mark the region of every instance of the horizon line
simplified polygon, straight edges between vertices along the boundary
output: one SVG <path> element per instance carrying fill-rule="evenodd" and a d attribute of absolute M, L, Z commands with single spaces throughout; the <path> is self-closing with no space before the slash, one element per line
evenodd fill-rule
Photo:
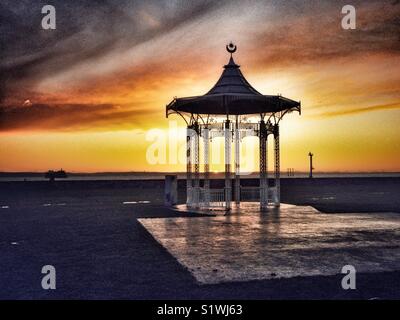
<path fill-rule="evenodd" d="M 76 175 L 89 175 L 112 174 L 186 174 L 186 171 L 106 171 L 88 172 L 68 171 L 64 170 L 67 174 Z M 313 174 L 322 174 L 326 173 L 330 174 L 334 173 L 353 174 L 390 173 L 395 173 L 400 174 L 400 171 L 378 171 L 373 171 L 313 171 Z M 9 175 L 12 174 L 19 174 L 17 175 L 26 174 L 45 174 L 48 170 L 46 171 L 0 171 L 0 175 L 5 174 Z M 242 173 L 248 175 L 255 174 L 259 174 L 259 171 L 254 171 L 250 173 L 244 172 Z M 210 174 L 224 174 L 226 171 L 220 171 L 218 172 L 210 172 Z M 310 171 L 293 171 L 296 173 L 301 173 L 308 174 Z M 286 173 L 286 170 L 281 170 L 280 173 Z M 273 170 L 267 171 L 273 173 Z M 200 174 L 205 173 L 201 171 Z M 235 173 L 231 171 L 232 175 Z"/>

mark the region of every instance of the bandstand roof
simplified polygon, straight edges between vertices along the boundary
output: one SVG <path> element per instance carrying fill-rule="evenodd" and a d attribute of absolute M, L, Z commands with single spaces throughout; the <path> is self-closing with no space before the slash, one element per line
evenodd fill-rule
<path fill-rule="evenodd" d="M 231 54 L 229 62 L 224 67 L 222 74 L 217 82 L 205 95 L 179 98 L 174 98 L 166 107 L 167 116 L 172 113 L 178 112 L 180 113 L 201 114 L 224 115 L 238 115 L 268 113 L 296 110 L 300 112 L 300 102 L 295 101 L 278 95 L 263 95 L 250 85 L 242 73 L 238 64 L 237 66 Z M 236 52 L 236 45 L 233 50 Z"/>

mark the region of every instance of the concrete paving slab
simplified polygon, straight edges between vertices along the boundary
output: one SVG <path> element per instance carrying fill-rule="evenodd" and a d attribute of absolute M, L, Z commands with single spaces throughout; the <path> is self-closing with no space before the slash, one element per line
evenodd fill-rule
<path fill-rule="evenodd" d="M 343 265 L 353 265 L 358 272 L 379 272 L 400 270 L 400 215 L 395 213 L 378 213 L 324 214 L 309 206 L 283 205 L 279 208 L 272 209 L 267 213 L 260 213 L 256 203 L 244 203 L 239 211 L 227 216 L 222 215 L 198 217 L 158 218 L 138 219 L 157 241 L 162 245 L 185 267 L 189 270 L 200 284 L 213 284 L 222 282 L 245 281 L 302 276 L 333 275 L 340 273 Z"/>

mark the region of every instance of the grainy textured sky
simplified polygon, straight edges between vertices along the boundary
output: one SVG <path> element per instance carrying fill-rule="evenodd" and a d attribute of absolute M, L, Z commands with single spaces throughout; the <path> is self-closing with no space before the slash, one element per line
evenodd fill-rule
<path fill-rule="evenodd" d="M 224 48 L 226 43 L 232 40 L 239 46 L 234 58 L 251 84 L 265 94 L 281 94 L 302 102 L 303 110 L 301 117 L 291 115 L 282 125 L 283 165 L 306 171 L 308 150 L 312 149 L 316 156 L 317 169 L 327 171 L 399 171 L 400 141 L 400 2 L 395 0 L 373 1 L 112 1 L 1 1 L 0 9 L 0 170 L 42 170 L 60 167 L 74 171 L 183 170 L 184 166 L 152 166 L 145 160 L 145 131 L 155 127 L 166 128 L 165 105 L 175 96 L 202 95 L 215 83 L 228 56 Z M 357 30 L 341 29 L 341 7 L 350 3 L 357 9 Z M 41 29 L 41 9 L 47 3 L 56 7 L 57 30 Z"/>

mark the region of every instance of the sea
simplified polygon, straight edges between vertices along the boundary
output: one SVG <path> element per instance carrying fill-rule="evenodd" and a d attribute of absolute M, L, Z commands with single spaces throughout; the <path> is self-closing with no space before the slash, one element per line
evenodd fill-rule
<path fill-rule="evenodd" d="M 141 173 L 133 172 L 131 173 L 67 173 L 68 177 L 65 179 L 56 179 L 59 180 L 73 180 L 77 181 L 88 180 L 149 180 L 157 180 L 164 179 L 166 175 L 177 175 L 179 179 L 186 179 L 186 173 L 159 173 L 161 172 L 153 173 L 149 172 Z M 400 172 L 320 172 L 316 172 L 312 174 L 314 178 L 341 178 L 339 177 L 348 178 L 369 178 L 400 177 Z M 43 173 L 0 173 L 0 182 L 15 181 L 44 181 L 48 180 Z M 308 178 L 309 174 L 305 172 L 296 172 L 289 175 L 285 172 L 281 172 L 281 179 L 290 178 Z M 242 173 L 240 178 L 257 178 L 257 173 L 248 174 Z M 224 173 L 212 173 L 211 178 L 219 179 L 224 177 Z M 268 176 L 273 177 L 273 173 L 271 171 Z"/>

